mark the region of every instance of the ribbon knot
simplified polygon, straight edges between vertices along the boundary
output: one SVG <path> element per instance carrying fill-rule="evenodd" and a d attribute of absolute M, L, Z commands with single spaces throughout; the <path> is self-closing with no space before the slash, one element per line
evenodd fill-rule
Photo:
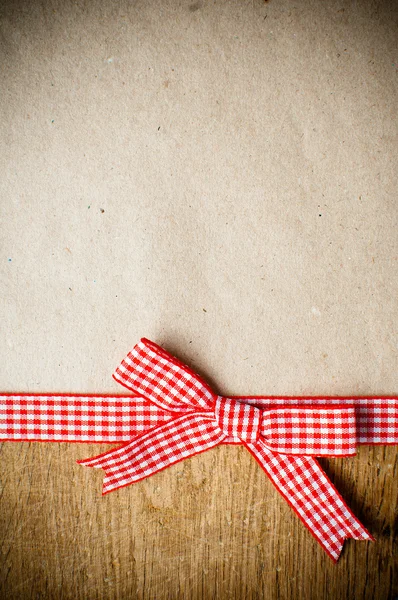
<path fill-rule="evenodd" d="M 237 438 L 242 441 L 249 442 L 254 442 L 258 439 L 260 432 L 261 414 L 261 410 L 249 404 L 244 403 L 231 399 L 218 396 L 216 400 L 214 412 L 215 412 L 216 420 L 221 430 L 229 437 Z"/>

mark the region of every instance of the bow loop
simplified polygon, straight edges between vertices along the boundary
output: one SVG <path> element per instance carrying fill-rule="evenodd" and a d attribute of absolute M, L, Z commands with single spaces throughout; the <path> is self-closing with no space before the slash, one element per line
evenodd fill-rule
<path fill-rule="evenodd" d="M 192 371 L 156 344 L 143 337 L 122 362 L 113 375 L 114 379 L 135 393 L 148 399 L 163 409 L 174 412 L 190 412 L 194 409 L 207 410 L 211 409 L 217 397 L 198 375 Z"/>
<path fill-rule="evenodd" d="M 214 409 L 216 420 L 221 430 L 228 436 L 236 438 L 246 442 L 255 442 L 258 438 L 260 430 L 261 414 L 261 410 L 249 404 L 239 402 L 233 399 L 218 396 L 215 405 Z"/>
<path fill-rule="evenodd" d="M 356 431 L 355 408 L 351 406 L 319 406 L 285 407 L 262 412 L 261 435 L 266 446 L 271 450 L 282 454 L 324 456 L 350 456 L 356 453 L 357 436 Z"/>

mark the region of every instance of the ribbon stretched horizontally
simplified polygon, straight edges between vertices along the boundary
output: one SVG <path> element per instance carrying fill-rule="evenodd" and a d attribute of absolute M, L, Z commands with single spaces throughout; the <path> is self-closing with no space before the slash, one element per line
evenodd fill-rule
<path fill-rule="evenodd" d="M 345 538 L 368 540 L 374 539 L 346 505 L 315 459 L 319 456 L 351 456 L 355 454 L 357 444 L 398 444 L 398 397 L 373 398 L 223 397 L 215 394 L 201 378 L 154 343 L 144 338 L 134 347 L 114 373 L 114 379 L 135 394 L 127 396 L 104 396 L 0 394 L 0 441 L 65 441 L 123 443 L 121 447 L 79 462 L 86 466 L 105 470 L 103 493 L 137 482 L 179 461 L 221 444 L 243 444 L 259 463 L 279 491 L 333 560 L 338 560 Z"/>

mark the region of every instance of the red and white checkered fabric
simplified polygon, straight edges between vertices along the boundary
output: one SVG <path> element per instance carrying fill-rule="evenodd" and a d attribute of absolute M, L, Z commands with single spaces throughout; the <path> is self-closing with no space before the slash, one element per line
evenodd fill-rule
<path fill-rule="evenodd" d="M 232 397 L 233 400 L 248 403 L 264 410 L 292 406 L 302 405 L 318 407 L 324 405 L 351 405 L 355 407 L 357 438 L 357 444 L 371 444 L 394 445 L 398 444 L 398 396 L 374 397 L 316 397 L 312 396 L 300 397 L 293 397 L 289 396 L 281 397 L 272 396 L 268 397 L 248 396 L 246 397 Z"/>
<path fill-rule="evenodd" d="M 278 454 L 270 451 L 261 440 L 254 444 L 249 443 L 245 445 L 260 464 L 278 490 L 287 501 L 305 525 L 333 560 L 337 561 L 346 538 L 352 538 L 358 540 L 375 540 L 346 505 L 337 491 L 326 476 L 315 459 L 309 456 L 293 456 Z"/>
<path fill-rule="evenodd" d="M 173 412 L 189 412 L 200 409 L 211 410 L 217 397 L 200 377 L 161 348 L 149 340 L 142 339 L 133 349 L 122 362 L 113 375 L 116 380 L 137 395 L 141 395 L 163 409 Z"/>
<path fill-rule="evenodd" d="M 129 444 L 91 459 L 79 461 L 81 465 L 97 468 L 102 468 L 105 472 L 103 488 L 103 494 L 143 479 L 163 469 L 184 459 L 209 449 L 221 443 L 225 436 L 208 413 L 197 412 L 175 418 L 171 423 L 167 423 L 146 434 Z"/>
<path fill-rule="evenodd" d="M 299 407 L 286 407 L 277 409 L 260 411 L 262 415 L 261 428 L 261 435 L 265 444 L 270 450 L 283 454 L 324 456 L 347 456 L 356 454 L 356 431 L 355 408 L 351 406 L 323 406 L 315 407 L 306 405 Z"/>
<path fill-rule="evenodd" d="M 231 436 L 243 441 L 254 442 L 259 438 L 262 412 L 261 410 L 247 404 L 230 399 L 218 396 L 215 403 L 214 410 L 216 421 L 220 428 L 228 437 Z"/>
<path fill-rule="evenodd" d="M 0 394 L 0 441 L 26 441 L 116 443 L 128 442 L 136 436 L 170 420 L 172 416 L 151 402 L 141 397 L 125 396 L 113 396 L 49 395 L 18 395 Z"/>
<path fill-rule="evenodd" d="M 119 448 L 80 462 L 86 466 L 105 469 L 104 493 L 140 480 L 179 461 L 222 443 L 243 443 L 253 455 L 294 510 L 332 558 L 337 561 L 345 538 L 373 539 L 351 512 L 315 460 L 314 456 L 346 456 L 354 454 L 358 443 L 398 444 L 398 398 L 352 398 L 242 397 L 226 398 L 216 395 L 198 375 L 149 340 L 141 339 L 115 371 L 114 378 L 135 394 L 128 396 L 104 396 L 0 394 L 0 441 L 64 441 L 124 443 Z"/>

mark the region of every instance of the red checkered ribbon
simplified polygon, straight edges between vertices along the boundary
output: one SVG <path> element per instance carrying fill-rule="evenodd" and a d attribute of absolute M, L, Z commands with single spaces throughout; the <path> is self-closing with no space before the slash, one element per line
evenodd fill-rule
<path fill-rule="evenodd" d="M 276 487 L 333 560 L 338 560 L 345 538 L 368 540 L 374 539 L 346 505 L 315 459 L 319 456 L 351 456 L 355 454 L 357 444 L 398 444 L 398 397 L 371 398 L 223 397 L 215 394 L 199 376 L 151 341 L 143 338 L 125 358 L 114 374 L 114 378 L 135 394 L 127 396 L 93 395 L 54 395 L 0 394 L 0 440 L 15 441 L 92 442 L 123 443 L 120 447 L 90 459 L 79 461 L 82 465 L 103 469 L 105 473 L 103 494 L 145 478 L 169 466 L 220 444 L 243 444 L 257 460 Z"/>

